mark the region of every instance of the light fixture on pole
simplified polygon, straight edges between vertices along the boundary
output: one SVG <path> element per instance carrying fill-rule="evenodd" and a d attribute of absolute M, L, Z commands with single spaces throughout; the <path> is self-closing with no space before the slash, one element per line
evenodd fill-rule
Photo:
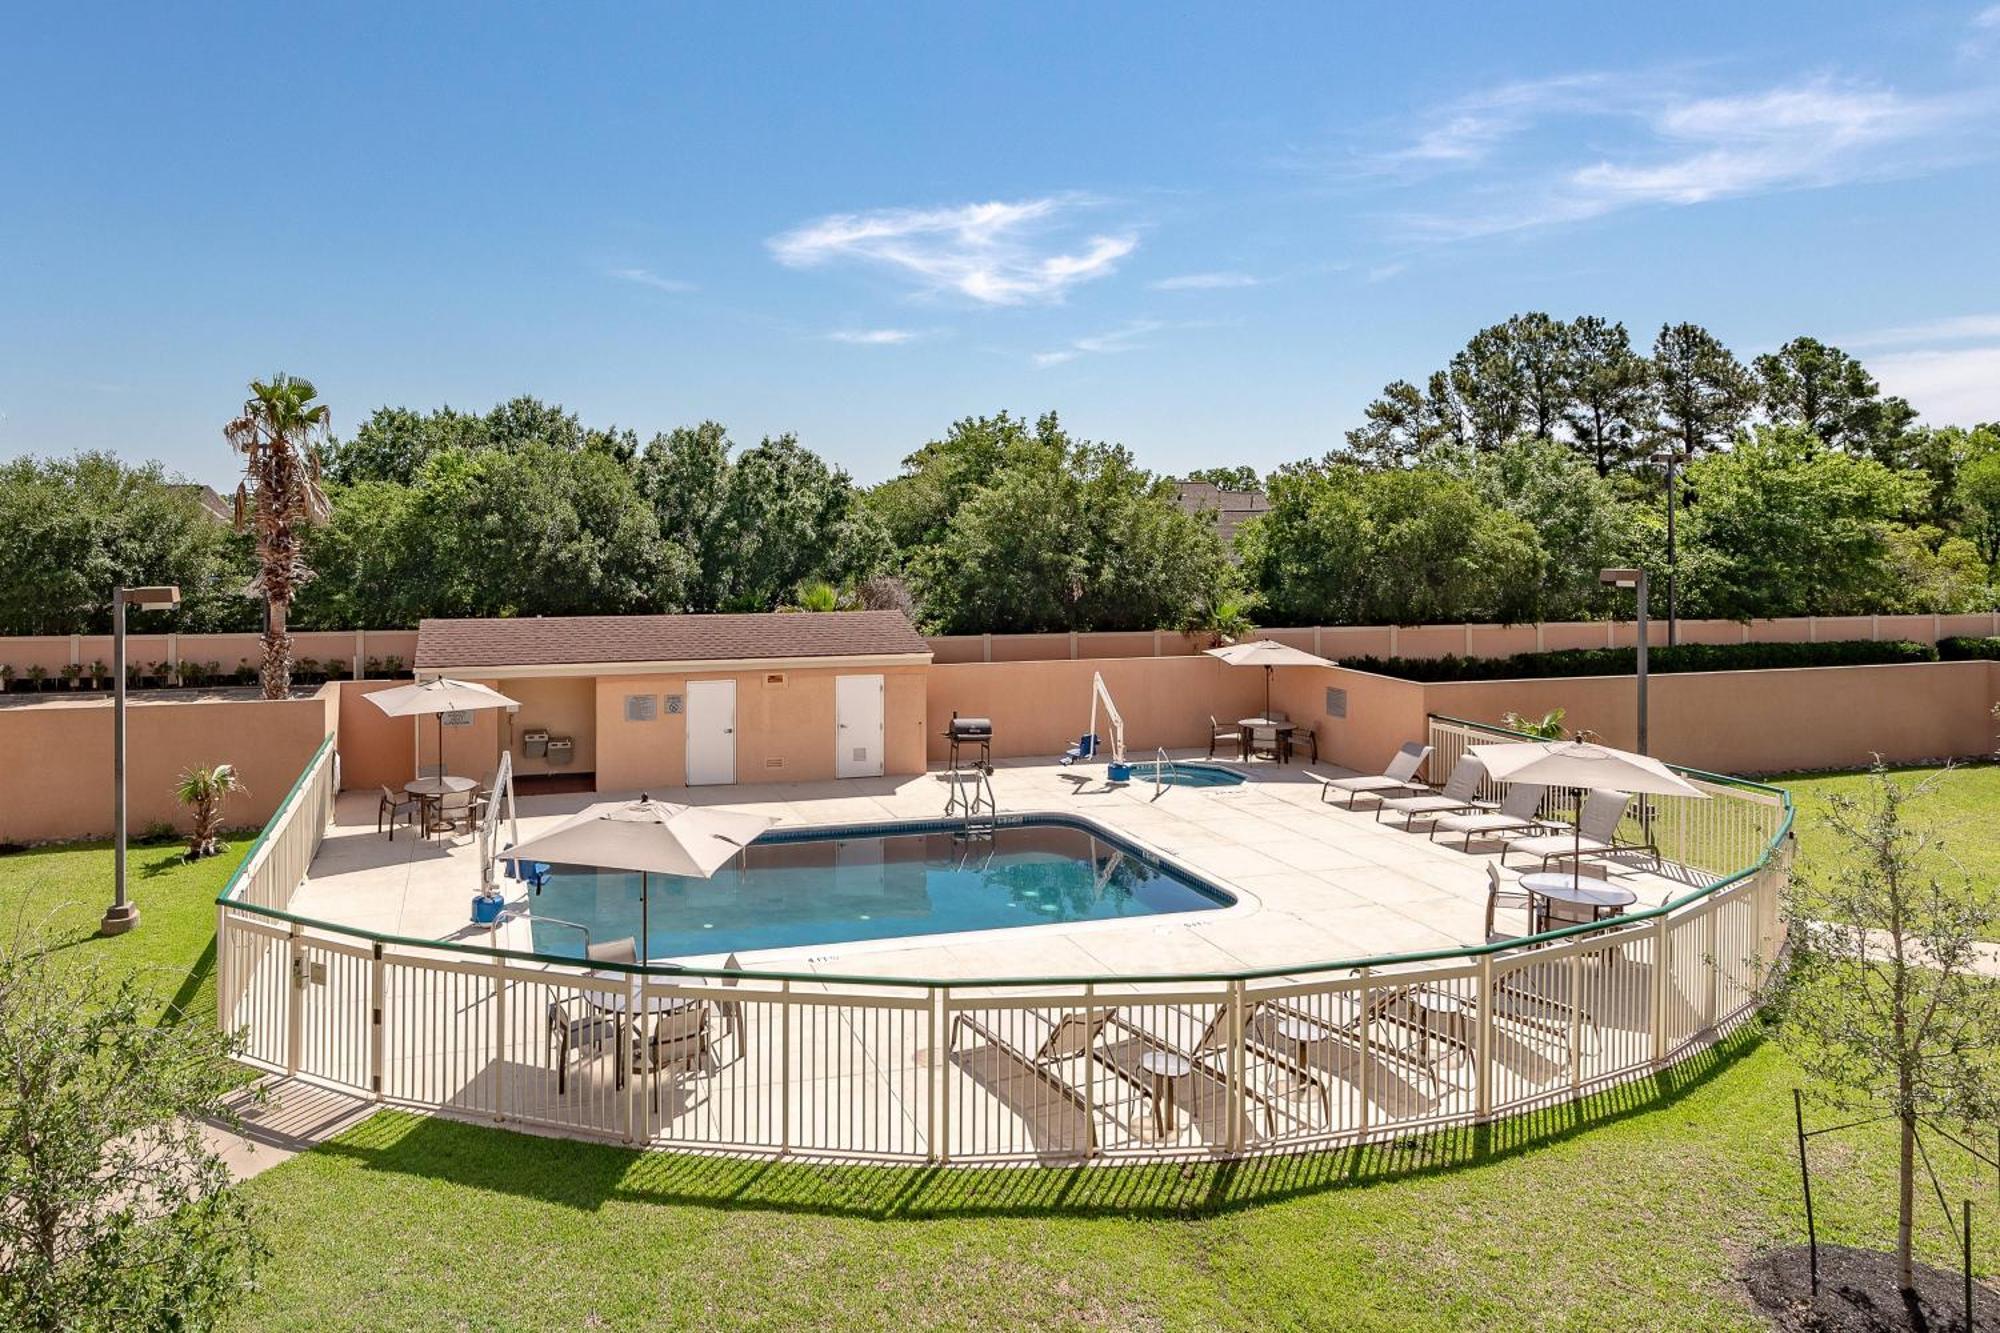
<path fill-rule="evenodd" d="M 1600 570 L 1600 581 L 1607 586 L 1636 589 L 1636 698 L 1637 712 L 1636 735 L 1636 752 L 1648 755 L 1648 577 L 1644 569 L 1614 568 Z"/>
<path fill-rule="evenodd" d="M 126 659 L 126 606 L 172 610 L 180 604 L 180 591 L 175 585 L 115 589 L 113 601 L 114 635 L 114 841 L 115 845 L 114 902 L 101 919 L 100 930 L 103 935 L 118 935 L 138 926 L 139 909 L 127 899 L 126 704 L 127 682 Z"/>
<path fill-rule="evenodd" d="M 1665 469 L 1666 515 L 1666 582 L 1667 646 L 1678 644 L 1677 605 L 1677 553 L 1676 546 L 1677 468 L 1680 458 L 1678 452 L 1670 446 L 1657 451 L 1651 457 L 1651 461 Z"/>

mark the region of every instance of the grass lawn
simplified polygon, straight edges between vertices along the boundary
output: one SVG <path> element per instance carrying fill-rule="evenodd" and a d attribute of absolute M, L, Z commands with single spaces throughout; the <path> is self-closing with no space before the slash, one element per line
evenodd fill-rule
<path fill-rule="evenodd" d="M 82 957 L 143 973 L 145 981 L 186 1014 L 212 1019 L 215 1011 L 214 970 L 215 898 L 254 839 L 254 832 L 239 832 L 224 840 L 222 854 L 191 864 L 184 862 L 182 843 L 135 846 L 129 850 L 128 893 L 141 912 L 139 928 L 114 938 L 96 935 L 98 923 L 114 892 L 113 854 L 108 842 L 74 843 L 35 848 L 0 857 L 0 927 L 10 938 L 17 920 L 44 926 L 61 935 L 86 937 L 71 947 Z"/>
<path fill-rule="evenodd" d="M 2000 837 L 1993 831 L 2000 826 L 2000 763 L 1958 765 L 1947 772 L 1935 767 L 1892 768 L 1893 775 L 1906 786 L 1936 775 L 1935 790 L 1907 808 L 1917 818 L 1935 822 L 1945 834 L 1947 850 L 1960 863 L 1977 888 L 2000 894 Z M 1866 773 L 1781 775 L 1766 781 L 1789 789 L 1794 797 L 1801 862 L 1809 865 L 1839 852 L 1824 822 L 1829 794 L 1860 795 L 1869 779 Z"/>
<path fill-rule="evenodd" d="M 812 1167 L 651 1154 L 384 1112 L 328 1145 L 249 1182 L 277 1249 L 260 1291 L 237 1314 L 239 1328 L 1083 1328 L 1760 1328 L 1733 1279 L 1743 1255 L 1803 1239 L 1787 1060 L 1750 1033 L 1647 1088 L 1610 1093 L 1593 1104 L 1590 1128 L 1574 1109 L 1367 1150 L 1212 1167 L 947 1170 Z M 1893 1236 L 1892 1142 L 1877 1126 L 1817 1140 L 1815 1187 L 1823 1238 L 1881 1246 Z M 1989 1220 L 1999 1204 L 1990 1171 L 1976 1177 L 1949 1151 L 1939 1156 L 1953 1204 L 1968 1193 Z M 1932 1263 L 1955 1264 L 1953 1243 L 1925 1186 L 1922 1247 Z M 1979 1271 L 1991 1275 L 2000 1259 L 1991 1222 L 1977 1244 Z"/>

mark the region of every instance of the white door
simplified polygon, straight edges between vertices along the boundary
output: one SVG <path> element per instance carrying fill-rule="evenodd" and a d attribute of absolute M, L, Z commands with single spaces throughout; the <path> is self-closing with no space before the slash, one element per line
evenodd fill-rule
<path fill-rule="evenodd" d="M 836 676 L 836 773 L 839 778 L 879 776 L 884 772 L 884 713 L 885 680 L 881 675 L 847 676 Z"/>
<path fill-rule="evenodd" d="M 687 682 L 686 763 L 686 785 L 726 785 L 736 782 L 736 682 L 732 680 L 697 680 Z"/>

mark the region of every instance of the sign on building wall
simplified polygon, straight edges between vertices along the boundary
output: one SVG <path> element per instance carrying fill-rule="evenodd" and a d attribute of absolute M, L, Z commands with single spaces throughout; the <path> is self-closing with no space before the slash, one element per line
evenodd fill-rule
<path fill-rule="evenodd" d="M 666 703 L 666 714 L 671 715 L 681 715 L 684 710 L 683 696 L 679 694 L 669 694 L 664 696 Z"/>
<path fill-rule="evenodd" d="M 464 727 L 472 725 L 473 715 L 470 710 L 453 710 L 439 714 L 440 724 L 446 727 Z"/>
<path fill-rule="evenodd" d="M 657 700 L 655 696 L 648 694 L 628 695 L 624 697 L 624 717 L 627 722 L 649 722 L 655 720 L 657 713 Z"/>

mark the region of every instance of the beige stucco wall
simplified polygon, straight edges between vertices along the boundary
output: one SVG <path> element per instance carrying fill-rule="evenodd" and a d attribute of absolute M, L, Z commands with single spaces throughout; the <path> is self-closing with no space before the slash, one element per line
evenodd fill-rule
<path fill-rule="evenodd" d="M 944 759 L 949 746 L 942 733 L 951 714 L 992 717 L 995 726 L 994 755 L 1000 757 L 1059 754 L 1087 729 L 1090 721 L 1093 672 L 1101 672 L 1125 722 L 1128 753 L 1135 759 L 1147 757 L 1156 746 L 1174 748 L 1208 744 L 1210 714 L 1227 721 L 1262 707 L 1262 671 L 1229 667 L 1209 656 L 1152 658 L 935 665 L 929 670 L 927 752 L 932 761 Z"/>
<path fill-rule="evenodd" d="M 596 737 L 599 729 L 597 681 L 590 676 L 525 678 L 488 682 L 521 706 L 509 721 L 503 714 L 495 717 L 500 729 L 499 742 L 511 749 L 516 774 L 593 773 L 597 768 Z M 550 765 L 544 757 L 528 757 L 521 738 L 529 730 L 545 731 L 553 737 L 568 736 L 574 741 L 571 763 L 561 766 Z"/>
<path fill-rule="evenodd" d="M 1379 771 L 1405 742 L 1422 741 L 1427 731 L 1424 687 L 1415 683 L 1342 668 L 1291 668 L 1275 671 L 1274 701 L 1295 723 L 1312 727 L 1317 734 L 1321 759 L 1327 763 L 1365 772 Z M 1346 717 L 1332 717 L 1326 710 L 1328 688 L 1346 690 Z"/>
<path fill-rule="evenodd" d="M 186 827 L 186 813 L 171 796 L 179 774 L 195 764 L 228 762 L 236 766 L 246 789 L 225 806 L 225 822 L 231 826 L 262 824 L 275 809 L 337 720 L 338 699 L 331 693 L 290 700 L 196 700 L 141 691 L 128 705 L 128 826 L 135 835 L 159 820 Z M 108 696 L 74 700 L 55 699 L 0 707 L 0 753 L 10 757 L 0 768 L 0 842 L 28 843 L 109 835 L 113 824 L 113 710 Z"/>
<path fill-rule="evenodd" d="M 1996 747 L 1991 709 L 2000 693 L 2000 665 L 1981 661 L 1736 672 L 1688 673 L 1652 677 L 1649 682 L 1650 749 L 1661 758 L 1715 771 L 1741 773 L 1862 766 L 1876 753 L 1896 762 L 1990 754 Z M 1509 709 L 1533 716 L 1562 706 L 1568 727 L 1594 730 L 1609 744 L 1628 748 L 1636 743 L 1635 679 L 1627 676 L 1430 684 L 1424 687 L 1430 712 L 1496 723 Z"/>

